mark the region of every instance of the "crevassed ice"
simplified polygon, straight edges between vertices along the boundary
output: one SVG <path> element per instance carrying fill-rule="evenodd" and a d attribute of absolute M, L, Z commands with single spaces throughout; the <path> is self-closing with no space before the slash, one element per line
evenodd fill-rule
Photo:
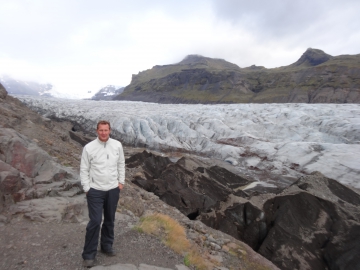
<path fill-rule="evenodd" d="M 111 121 L 115 137 L 127 144 L 136 145 L 143 145 L 156 150 L 167 149 L 184 149 L 191 152 L 229 161 L 234 165 L 246 168 L 256 167 L 262 170 L 269 170 L 274 173 L 298 177 L 303 172 L 319 171 L 327 176 L 338 180 L 343 183 L 360 188 L 359 176 L 360 170 L 360 105 L 356 104 L 235 104 L 205 105 L 163 104 L 123 101 L 102 101 L 57 99 L 17 96 L 29 106 L 49 116 L 69 119 L 80 123 L 93 132 L 96 127 L 96 122 L 102 118 Z"/>

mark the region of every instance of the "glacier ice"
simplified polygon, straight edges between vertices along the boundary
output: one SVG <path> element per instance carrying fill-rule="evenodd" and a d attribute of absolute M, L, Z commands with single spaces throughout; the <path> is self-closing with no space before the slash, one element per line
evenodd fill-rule
<path fill-rule="evenodd" d="M 123 101 L 105 101 L 75 100 L 21 96 L 16 96 L 31 108 L 49 117 L 72 120 L 79 123 L 90 131 L 95 131 L 97 120 L 104 119 L 111 121 L 113 136 L 128 145 L 143 146 L 160 151 L 182 151 L 223 160 L 235 166 L 249 171 L 253 170 L 266 171 L 273 174 L 287 176 L 296 178 L 303 174 L 318 171 L 345 184 L 360 188 L 360 105 L 356 104 L 230 104 L 208 105 L 163 104 Z"/>

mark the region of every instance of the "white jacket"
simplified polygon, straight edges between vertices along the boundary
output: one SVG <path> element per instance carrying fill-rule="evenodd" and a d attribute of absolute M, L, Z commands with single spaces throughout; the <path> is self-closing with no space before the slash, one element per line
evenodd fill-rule
<path fill-rule="evenodd" d="M 83 189 L 86 193 L 91 187 L 97 190 L 107 191 L 117 187 L 119 183 L 124 184 L 125 182 L 125 161 L 122 144 L 118 141 L 110 138 L 105 142 L 100 141 L 98 138 L 85 145 L 82 154 L 80 169 L 80 178 Z"/>

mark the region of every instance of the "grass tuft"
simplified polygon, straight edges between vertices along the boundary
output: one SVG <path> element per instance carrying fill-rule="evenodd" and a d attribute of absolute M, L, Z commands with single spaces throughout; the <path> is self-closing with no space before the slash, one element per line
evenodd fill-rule
<path fill-rule="evenodd" d="M 163 214 L 158 213 L 141 218 L 139 225 L 134 229 L 149 234 L 155 235 L 160 238 L 164 243 L 167 246 L 176 252 L 176 253 L 184 255 L 184 264 L 188 266 L 193 264 L 198 270 L 208 269 L 208 265 L 195 246 L 192 246 L 188 239 L 187 240 L 185 229 L 176 221 L 170 217 Z"/>

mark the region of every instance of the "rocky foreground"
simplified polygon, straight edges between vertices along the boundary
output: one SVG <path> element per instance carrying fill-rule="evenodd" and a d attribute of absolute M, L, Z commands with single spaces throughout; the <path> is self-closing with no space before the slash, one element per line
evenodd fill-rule
<path fill-rule="evenodd" d="M 253 189 L 252 184 L 253 180 L 232 170 L 230 165 L 179 153 L 177 157 L 126 147 L 126 189 L 121 194 L 118 217 L 118 238 L 125 241 L 128 252 L 110 261 L 100 256 L 99 264 L 128 263 L 138 265 L 145 263 L 173 269 L 182 264 L 181 258 L 162 247 L 154 239 L 142 240 L 141 234 L 130 229 L 135 226 L 140 217 L 156 212 L 167 214 L 184 226 L 189 239 L 201 252 L 210 269 L 360 269 L 360 196 L 356 191 L 318 173 L 305 175 L 289 186 L 283 188 Z M 0 129 L 0 223 L 1 263 L 3 268 L 48 269 L 75 269 L 80 267 L 80 251 L 87 217 L 85 199 L 78 180 L 78 170 L 81 148 L 91 138 L 84 128 L 75 123 L 47 119 L 27 109 L 17 100 L 8 96 L 5 90 L 1 88 L 0 97 L 1 124 Z M 144 253 L 140 246 L 148 249 L 152 247 L 160 252 Z M 117 248 L 123 248 L 123 243 L 117 242 Z M 25 252 L 32 249 L 36 251 Z"/>

